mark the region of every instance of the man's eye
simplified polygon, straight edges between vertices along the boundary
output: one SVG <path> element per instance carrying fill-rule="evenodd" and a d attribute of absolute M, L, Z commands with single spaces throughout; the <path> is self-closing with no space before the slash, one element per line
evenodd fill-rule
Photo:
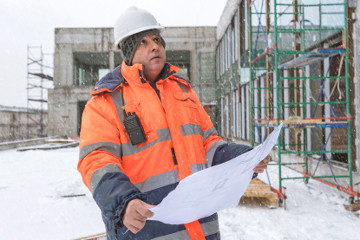
<path fill-rule="evenodd" d="M 145 40 L 141 40 L 139 44 L 143 45 L 144 44 L 147 42 Z"/>
<path fill-rule="evenodd" d="M 160 38 L 156 37 L 155 39 L 154 37 L 154 42 L 158 42 L 156 43 L 160 42 Z"/>

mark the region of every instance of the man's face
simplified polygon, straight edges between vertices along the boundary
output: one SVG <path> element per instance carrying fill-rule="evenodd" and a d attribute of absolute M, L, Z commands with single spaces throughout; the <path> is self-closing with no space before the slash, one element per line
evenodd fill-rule
<path fill-rule="evenodd" d="M 156 79 L 160 73 L 164 66 L 166 61 L 166 56 L 165 51 L 162 45 L 160 37 L 151 33 L 143 37 L 140 41 L 135 52 L 132 62 L 132 64 L 144 64 L 145 68 L 144 74 L 148 81 L 152 81 Z"/>

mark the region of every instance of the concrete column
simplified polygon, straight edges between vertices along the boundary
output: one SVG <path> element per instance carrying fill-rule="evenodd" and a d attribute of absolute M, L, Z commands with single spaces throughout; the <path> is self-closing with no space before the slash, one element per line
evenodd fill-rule
<path fill-rule="evenodd" d="M 253 101 L 253 106 L 259 106 L 258 99 L 258 90 L 253 90 L 254 94 L 253 97 L 254 97 Z M 254 140 L 255 142 L 259 142 L 259 139 L 258 130 L 256 127 L 254 130 L 255 133 L 254 136 L 255 139 Z M 255 89 L 258 88 L 258 82 L 260 78 L 258 78 L 253 81 L 253 80 L 249 80 L 253 82 L 253 86 Z M 254 119 L 258 119 L 259 118 L 258 109 L 259 108 L 255 108 L 254 111 Z"/>
<path fill-rule="evenodd" d="M 221 136 L 223 137 L 225 136 L 225 132 L 224 127 L 225 126 L 224 119 L 225 110 L 224 103 L 224 98 L 225 97 L 221 96 L 221 109 L 220 113 L 221 119 Z"/>
<path fill-rule="evenodd" d="M 225 135 L 228 139 L 229 138 L 230 132 L 230 118 L 229 120 L 230 113 L 229 115 L 230 108 L 229 110 L 230 106 L 229 103 L 230 99 L 229 98 L 230 94 L 229 93 L 225 95 L 225 130 L 226 128 Z"/>
<path fill-rule="evenodd" d="M 286 88 L 289 87 L 289 83 L 288 85 L 289 80 L 288 79 L 284 79 L 283 84 L 284 84 L 283 87 L 284 87 L 283 94 L 284 100 L 282 101 L 288 103 L 289 101 L 289 89 Z M 290 149 L 289 144 L 289 130 L 288 128 L 284 130 L 284 137 L 285 147 L 286 149 Z M 284 110 L 284 120 L 288 120 L 289 118 L 289 108 L 285 107 Z M 288 70 L 284 70 L 284 77 L 288 77 L 289 76 L 289 72 Z"/>
<path fill-rule="evenodd" d="M 245 100 L 245 86 L 244 84 L 241 88 L 241 138 L 244 139 L 246 138 L 246 120 L 245 115 L 246 117 Z"/>
<path fill-rule="evenodd" d="M 300 102 L 301 102 L 305 101 L 302 99 L 304 99 L 303 97 L 304 91 L 302 86 L 304 86 L 304 81 L 305 81 L 304 79 L 300 79 L 299 83 L 300 89 L 299 94 L 299 98 Z M 300 109 L 300 113 L 301 119 L 304 119 L 305 118 L 303 109 Z M 302 131 L 301 134 L 300 139 L 301 137 L 301 142 L 304 143 L 304 131 Z M 304 71 L 299 71 L 299 75 L 301 78 L 304 77 Z M 302 152 L 305 148 L 302 145 L 301 150 L 302 148 Z M 303 107 L 306 107 L 304 104 Z"/>
<path fill-rule="evenodd" d="M 244 23 L 245 25 L 244 31 L 245 33 L 245 50 L 248 50 L 249 46 L 249 34 L 250 36 L 248 29 L 249 28 L 248 25 L 248 8 L 246 7 L 244 10 L 245 16 L 244 18 L 246 19 L 246 23 Z M 247 2 L 246 4 L 245 2 L 245 6 L 247 6 Z"/>
<path fill-rule="evenodd" d="M 262 108 L 261 109 L 261 119 L 265 119 L 266 115 L 264 114 L 266 114 L 265 103 L 266 99 L 265 98 L 265 90 L 263 89 L 265 86 L 265 78 L 266 77 L 262 76 L 260 78 L 260 87 L 262 88 L 260 92 L 261 96 L 260 99 L 260 103 Z M 266 134 L 266 127 L 261 127 L 261 135 L 263 139 Z"/>
<path fill-rule="evenodd" d="M 354 52 L 355 50 L 354 59 L 354 79 L 353 79 L 355 87 L 355 96 L 354 103 L 356 107 L 355 108 L 355 115 L 356 137 L 355 141 L 356 149 L 359 149 L 360 145 L 360 110 L 359 108 L 360 104 L 360 100 L 359 93 L 360 95 L 359 76 L 359 72 L 358 68 L 359 64 L 360 48 L 360 38 L 358 34 L 360 34 L 360 1 L 357 1 L 356 15 L 356 19 L 355 26 L 353 33 L 354 43 Z M 360 174 L 360 151 L 356 151 L 356 156 L 353 156 L 354 160 L 356 164 L 357 172 L 359 172 Z"/>
<path fill-rule="evenodd" d="M 310 102 L 311 100 L 311 91 L 310 84 L 312 80 L 308 79 L 307 79 L 305 83 L 306 91 L 306 102 Z M 312 141 L 311 134 L 311 129 L 313 128 L 308 128 L 306 129 L 307 139 L 307 147 L 308 151 L 312 149 L 311 144 L 311 139 Z M 306 104 L 306 111 L 307 115 L 303 117 L 310 118 L 311 116 L 311 106 L 310 104 Z M 310 77 L 310 67 L 308 64 L 305 68 L 305 75 L 306 77 Z"/>
<path fill-rule="evenodd" d="M 274 74 L 272 74 L 273 83 L 269 85 L 271 86 L 268 87 L 273 87 L 273 93 L 272 97 L 273 103 L 274 109 L 273 107 L 273 111 L 272 115 L 273 114 L 272 118 L 277 118 L 277 107 L 280 107 L 280 105 L 281 104 L 277 103 L 277 93 L 275 84 L 278 84 L 277 81 L 275 72 Z M 270 77 L 271 79 L 271 74 Z M 270 91 L 272 90 L 267 90 Z"/>
<path fill-rule="evenodd" d="M 111 50 L 109 52 L 109 70 L 112 71 L 114 70 L 115 66 L 114 52 L 115 51 Z"/>
<path fill-rule="evenodd" d="M 199 67 L 198 62 L 198 52 L 197 45 L 194 50 L 191 50 L 190 57 L 190 65 L 191 67 L 190 72 L 190 76 L 191 86 L 198 96 L 200 95 L 199 90 L 199 79 L 198 72 Z M 201 102 L 201 99 L 200 100 Z"/>
<path fill-rule="evenodd" d="M 330 79 L 326 79 L 324 85 L 323 84 L 324 91 L 323 89 L 324 97 L 324 102 L 329 101 L 331 101 L 330 96 Z M 323 144 L 325 144 L 326 144 L 326 152 L 331 150 L 331 136 L 330 138 L 329 136 L 331 131 L 331 129 L 329 128 L 325 128 L 325 136 Z M 323 69 L 324 74 L 322 75 L 328 77 L 330 74 L 330 72 L 328 72 L 330 63 L 330 59 L 328 58 L 327 58 L 324 60 Z M 325 104 L 324 107 L 325 112 L 324 113 L 324 117 L 328 118 L 332 116 L 332 115 L 330 111 L 330 106 L 329 104 Z M 324 43 L 323 47 L 325 48 L 329 48 L 329 45 L 326 43 Z M 325 155 L 329 158 L 331 158 L 331 154 L 327 154 Z M 327 119 L 326 118 L 325 122 L 329 122 L 331 120 Z M 326 141 L 328 138 L 329 137 L 329 139 L 327 145 L 326 142 Z"/>
<path fill-rule="evenodd" d="M 246 140 L 250 140 L 250 130 L 251 132 L 250 125 L 250 98 L 249 94 L 250 92 L 249 83 L 247 83 L 246 86 L 246 92 L 245 90 L 246 98 L 246 129 L 247 129 L 246 134 Z"/>

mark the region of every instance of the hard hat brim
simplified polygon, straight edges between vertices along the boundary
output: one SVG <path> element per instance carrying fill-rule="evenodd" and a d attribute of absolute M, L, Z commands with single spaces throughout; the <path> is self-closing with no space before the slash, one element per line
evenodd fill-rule
<path fill-rule="evenodd" d="M 116 40 L 114 44 L 116 49 L 119 50 L 120 50 L 119 45 L 121 41 L 130 36 L 137 33 L 142 32 L 147 30 L 156 29 L 160 30 L 160 32 L 161 34 L 164 29 L 164 27 L 159 25 L 151 25 L 149 26 L 138 28 L 134 30 L 127 33 L 127 34 Z"/>

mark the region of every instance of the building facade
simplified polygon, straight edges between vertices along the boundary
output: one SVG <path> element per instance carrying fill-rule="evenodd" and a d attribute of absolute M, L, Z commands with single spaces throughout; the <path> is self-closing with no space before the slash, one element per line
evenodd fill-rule
<path fill-rule="evenodd" d="M 272 153 L 273 159 L 280 160 L 282 165 L 289 165 L 299 171 L 308 174 L 314 173 L 332 183 L 352 188 L 354 183 L 359 182 L 360 161 L 357 149 L 359 140 L 358 111 L 356 107 L 359 103 L 356 91 L 359 91 L 358 76 L 356 68 L 359 54 L 358 43 L 359 24 L 356 25 L 356 1 L 322 1 L 318 3 L 306 0 L 300 1 L 294 0 L 287 3 L 273 0 L 255 1 L 236 0 L 228 1 L 217 26 L 216 71 L 219 132 L 225 139 L 256 145 L 262 142 L 271 130 L 271 126 L 281 121 L 286 124 L 280 141 L 282 147 Z M 318 61 L 309 60 L 318 52 Z"/>

